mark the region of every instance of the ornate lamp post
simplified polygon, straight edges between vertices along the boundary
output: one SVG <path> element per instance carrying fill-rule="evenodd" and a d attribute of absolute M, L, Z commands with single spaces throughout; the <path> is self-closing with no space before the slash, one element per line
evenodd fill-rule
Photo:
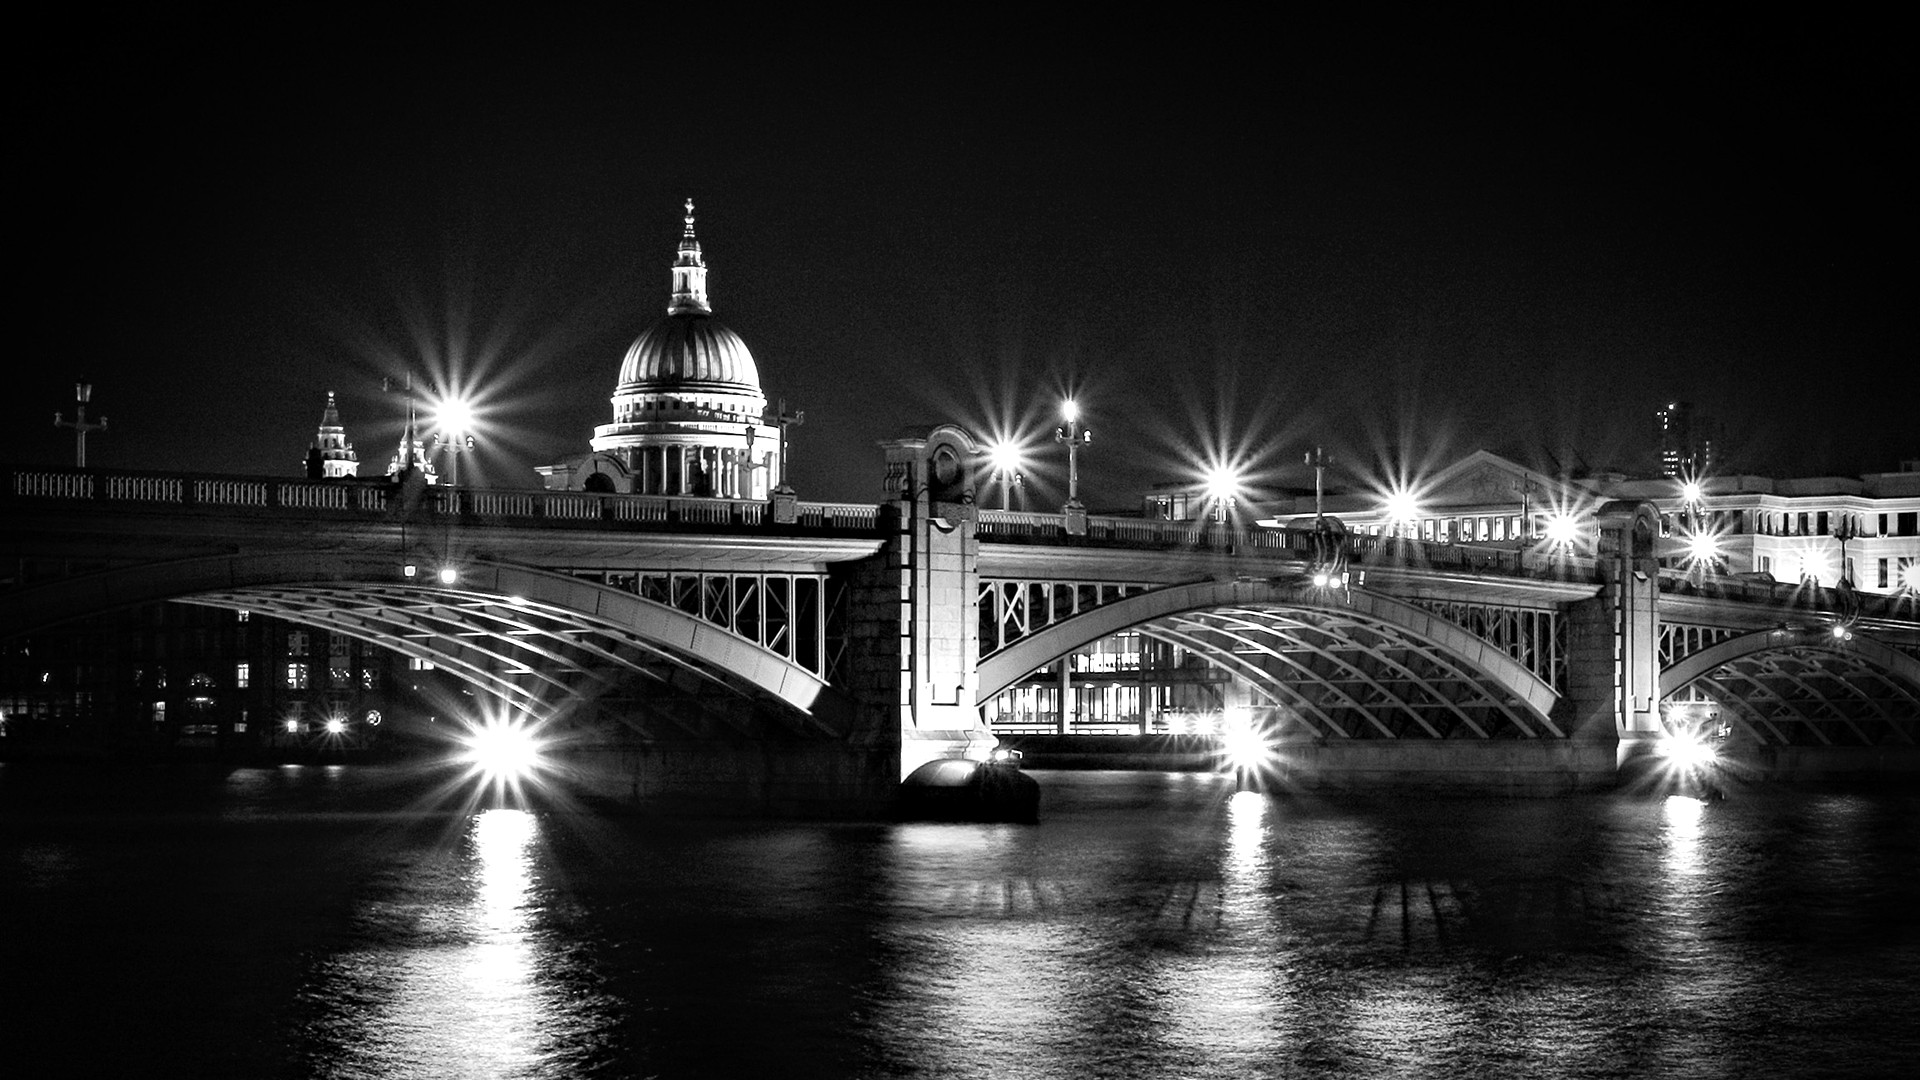
<path fill-rule="evenodd" d="M 439 427 L 435 434 L 434 451 L 448 455 L 448 470 L 449 486 L 458 487 L 458 463 L 461 452 L 474 449 L 474 439 L 467 431 L 471 424 L 472 414 L 470 406 L 463 400 L 456 398 L 448 398 L 441 403 L 437 416 Z"/>
<path fill-rule="evenodd" d="M 91 384 L 83 381 L 76 384 L 77 411 L 75 421 L 65 421 L 61 413 L 56 412 L 54 427 L 69 427 L 75 431 L 76 443 L 76 466 L 82 468 L 86 467 L 86 436 L 89 431 L 104 430 L 109 426 L 105 417 L 91 423 L 86 420 L 86 406 L 90 399 Z"/>
<path fill-rule="evenodd" d="M 1069 496 L 1066 506 L 1069 511 L 1082 508 L 1077 495 L 1077 454 L 1080 447 L 1089 444 L 1091 437 L 1091 430 L 1082 428 L 1079 421 L 1079 409 L 1074 399 L 1068 398 L 1062 403 L 1062 416 L 1065 423 L 1057 428 L 1055 436 L 1056 442 L 1066 444 L 1069 456 Z"/>
<path fill-rule="evenodd" d="M 1842 584 L 1850 588 L 1852 584 L 1847 552 L 1847 544 L 1853 539 L 1858 538 L 1859 532 L 1851 513 L 1842 511 L 1832 533 L 1839 544 L 1840 552 L 1839 580 Z"/>
<path fill-rule="evenodd" d="M 1069 496 L 1064 509 L 1067 533 L 1082 536 L 1086 530 L 1086 511 L 1077 494 L 1077 455 L 1079 448 L 1089 443 L 1091 438 L 1090 430 L 1082 428 L 1079 421 L 1079 409 L 1074 399 L 1068 398 L 1062 403 L 1063 424 L 1056 429 L 1056 442 L 1066 444 L 1069 456 Z"/>

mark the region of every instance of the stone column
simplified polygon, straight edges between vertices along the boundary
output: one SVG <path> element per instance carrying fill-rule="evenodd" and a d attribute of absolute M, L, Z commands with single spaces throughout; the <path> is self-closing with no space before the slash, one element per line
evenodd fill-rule
<path fill-rule="evenodd" d="M 932 759 L 983 755 L 996 741 L 980 720 L 975 701 L 979 632 L 975 607 L 978 591 L 977 515 L 973 503 L 974 467 L 979 451 L 965 431 L 944 424 L 927 435 L 886 441 L 888 502 L 882 506 L 883 551 L 862 565 L 857 577 L 853 612 L 854 692 L 863 713 L 889 712 L 899 734 L 901 779 Z"/>
<path fill-rule="evenodd" d="M 1618 501 L 1602 506 L 1597 515 L 1597 563 L 1604 583 L 1600 595 L 1570 610 L 1568 696 L 1573 701 L 1573 727 L 1578 736 L 1605 738 L 1608 726 L 1617 742 L 1616 762 L 1620 764 L 1649 751 L 1660 735 L 1658 566 L 1655 554 L 1658 525 L 1657 510 L 1649 503 Z"/>

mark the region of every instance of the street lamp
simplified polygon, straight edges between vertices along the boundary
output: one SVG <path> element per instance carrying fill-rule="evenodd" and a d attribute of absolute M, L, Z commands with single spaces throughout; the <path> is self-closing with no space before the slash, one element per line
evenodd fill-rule
<path fill-rule="evenodd" d="M 107 419 L 103 417 L 94 422 L 88 422 L 86 416 L 86 405 L 90 400 L 91 384 L 85 381 L 76 384 L 77 413 L 74 421 L 65 421 L 61 413 L 56 412 L 54 426 L 72 428 L 76 434 L 76 467 L 82 468 L 86 467 L 86 437 L 89 431 L 104 430 L 108 427 Z"/>
<path fill-rule="evenodd" d="M 1847 557 L 1847 544 L 1860 535 L 1852 513 L 1842 511 L 1832 533 L 1839 544 L 1840 554 L 1839 580 L 1851 588 L 1850 564 Z"/>
<path fill-rule="evenodd" d="M 1021 467 L 1022 455 L 1020 445 L 1010 440 L 1002 440 L 992 444 L 987 451 L 992 472 L 1001 484 L 1003 497 L 1002 511 L 1011 509 L 1011 490 L 1022 483 Z"/>
<path fill-rule="evenodd" d="M 1391 535 L 1404 535 L 1412 539 L 1418 532 L 1416 525 L 1420 512 L 1415 496 L 1411 491 L 1403 488 L 1397 488 L 1390 492 L 1386 500 L 1385 508 Z"/>
<path fill-rule="evenodd" d="M 1208 468 L 1204 478 L 1205 492 L 1214 509 L 1215 521 L 1224 523 L 1242 486 L 1240 473 L 1232 466 L 1220 465 Z"/>
<path fill-rule="evenodd" d="M 1065 423 L 1056 429 L 1056 442 L 1067 444 L 1069 456 L 1069 496 L 1066 506 L 1068 513 L 1083 509 L 1077 495 L 1078 474 L 1077 469 L 1077 454 L 1080 447 L 1090 443 L 1091 431 L 1080 427 L 1078 404 L 1071 398 L 1066 398 L 1062 405 L 1062 417 Z"/>
<path fill-rule="evenodd" d="M 473 415 L 470 403 L 458 398 L 448 398 L 440 403 L 437 416 L 438 431 L 435 436 L 434 450 L 448 455 L 449 486 L 458 487 L 458 462 L 460 453 L 474 448 L 474 439 L 466 432 L 472 426 Z"/>

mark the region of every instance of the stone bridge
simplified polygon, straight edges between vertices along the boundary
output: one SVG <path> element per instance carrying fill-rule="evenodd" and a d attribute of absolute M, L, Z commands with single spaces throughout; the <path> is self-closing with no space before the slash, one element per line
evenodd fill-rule
<path fill-rule="evenodd" d="M 575 735 L 597 784 L 621 795 L 747 800 L 774 810 L 884 812 L 902 779 L 931 760 L 979 754 L 992 744 L 978 705 L 1017 681 L 1119 632 L 1166 644 L 1220 673 L 1239 702 L 1280 740 L 1287 767 L 1304 782 L 1455 781 L 1510 791 L 1603 786 L 1684 711 L 1710 712 L 1735 731 L 1756 767 L 1782 774 L 1911 767 L 1920 707 L 1920 620 L 1909 601 L 1729 580 L 1688 581 L 1656 563 L 1652 508 L 1627 502 L 1602 507 L 1582 548 L 1456 544 L 1090 515 L 1025 514 L 981 509 L 973 499 L 981 450 L 963 430 L 947 427 L 884 445 L 886 498 L 874 505 L 778 502 L 85 470 L 10 467 L 0 499 L 0 636 L 30 636 L 77 617 L 166 600 L 260 612 L 366 640 L 440 667 L 491 700 Z"/>

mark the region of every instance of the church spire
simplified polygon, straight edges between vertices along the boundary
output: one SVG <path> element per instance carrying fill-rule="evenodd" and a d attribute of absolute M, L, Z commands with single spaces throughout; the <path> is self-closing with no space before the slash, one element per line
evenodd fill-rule
<path fill-rule="evenodd" d="M 315 440 L 309 450 L 308 469 L 311 478 L 337 479 L 356 476 L 358 468 L 357 454 L 349 441 L 340 420 L 334 392 L 328 391 L 326 403 Z"/>
<path fill-rule="evenodd" d="M 668 311 L 670 315 L 711 315 L 711 310 L 707 297 L 706 280 L 706 268 L 694 228 L 694 205 L 690 197 L 685 204 L 685 227 L 672 270 L 672 296 Z"/>

